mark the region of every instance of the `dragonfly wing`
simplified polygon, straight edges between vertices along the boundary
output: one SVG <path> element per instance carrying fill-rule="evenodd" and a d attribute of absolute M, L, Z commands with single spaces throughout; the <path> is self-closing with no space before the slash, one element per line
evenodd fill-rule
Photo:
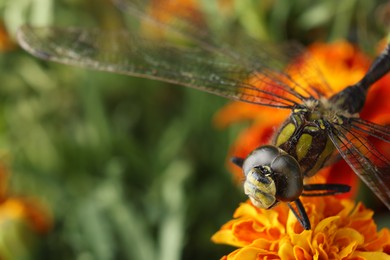
<path fill-rule="evenodd" d="M 355 130 L 367 135 L 372 136 L 385 142 L 390 143 L 390 126 L 385 126 L 376 124 L 360 118 L 350 118 L 349 121 L 351 125 Z"/>
<path fill-rule="evenodd" d="M 218 29 L 212 30 L 207 30 L 204 17 L 202 11 L 207 8 L 202 9 L 202 5 L 207 5 L 201 1 L 180 1 L 176 0 L 164 1 L 113 0 L 117 7 L 122 11 L 136 17 L 140 20 L 153 25 L 167 31 L 172 31 L 190 40 L 203 48 L 213 50 L 224 51 L 227 56 L 238 57 L 253 69 L 261 71 L 265 68 L 271 71 L 284 71 L 285 73 L 279 76 L 285 82 L 296 91 L 312 98 L 318 99 L 322 96 L 326 96 L 334 93 L 324 78 L 316 62 L 303 46 L 295 42 L 281 44 L 264 44 L 240 31 L 229 31 L 227 35 L 222 33 Z M 223 21 L 223 15 L 220 15 L 216 20 Z M 286 70 L 286 64 L 292 65 Z M 301 82 L 295 80 L 298 76 Z"/>
<path fill-rule="evenodd" d="M 214 37 L 206 30 L 199 11 L 195 8 L 182 8 L 178 11 L 176 1 L 157 1 L 113 0 L 120 9 L 141 21 L 141 27 L 112 32 L 71 28 L 36 28 L 28 26 L 22 27 L 18 34 L 18 40 L 23 47 L 34 55 L 44 59 L 105 71 L 155 79 L 198 89 L 236 100 L 268 106 L 290 109 L 310 98 L 320 98 L 329 89 L 318 68 L 299 44 L 286 44 L 282 46 L 267 45 L 242 34 L 223 38 Z M 167 37 L 157 40 L 146 36 L 142 26 L 143 22 L 156 28 L 158 32 L 169 32 L 179 36 L 180 41 L 173 41 Z M 297 77 L 304 80 L 299 81 Z"/>
<path fill-rule="evenodd" d="M 361 179 L 381 200 L 390 210 L 390 162 L 381 152 L 376 149 L 366 137 L 357 130 L 350 126 L 340 126 L 328 126 L 328 135 L 331 140 L 343 158 Z"/>
<path fill-rule="evenodd" d="M 215 52 L 197 47 L 181 45 L 162 41 L 158 42 L 141 36 L 136 32 L 118 31 L 114 32 L 97 30 L 88 30 L 77 28 L 58 28 L 50 27 L 44 28 L 25 26 L 19 30 L 18 39 L 22 47 L 34 55 L 43 59 L 105 71 L 154 79 L 191 87 L 236 100 L 269 106 L 284 108 L 290 108 L 304 101 L 304 96 L 298 94 L 286 83 L 281 80 L 284 74 L 280 71 L 270 71 L 266 66 L 262 69 L 254 69 L 238 58 L 233 58 L 222 51 Z"/>

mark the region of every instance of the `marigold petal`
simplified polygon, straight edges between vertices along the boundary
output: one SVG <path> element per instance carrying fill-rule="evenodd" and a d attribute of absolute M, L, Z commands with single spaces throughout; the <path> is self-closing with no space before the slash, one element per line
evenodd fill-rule
<path fill-rule="evenodd" d="M 257 214 L 259 213 L 255 207 L 254 206 L 250 207 L 254 210 L 251 212 L 255 214 L 252 215 L 248 214 L 249 217 L 253 217 L 258 223 L 259 225 L 264 226 L 276 226 L 280 225 L 280 222 L 278 220 L 279 213 L 278 211 L 260 210 L 262 214 Z M 238 216 L 239 214 L 235 215 L 233 216 Z"/>
<path fill-rule="evenodd" d="M 249 244 L 246 242 L 240 241 L 231 230 L 220 230 L 211 237 L 211 240 L 215 243 L 224 244 L 233 246 L 238 247 L 243 247 Z"/>
<path fill-rule="evenodd" d="M 335 233 L 334 244 L 338 246 L 339 247 L 339 251 L 338 255 L 342 258 L 349 256 L 355 251 L 358 246 L 361 246 L 364 242 L 364 236 L 361 234 L 356 230 L 349 228 L 342 228 Z"/>
<path fill-rule="evenodd" d="M 387 229 L 382 229 L 382 230 L 378 232 L 377 236 L 374 236 L 374 238 L 370 240 L 366 241 L 364 248 L 367 251 L 373 251 L 386 250 L 386 248 L 387 248 L 389 252 L 387 253 L 390 253 L 390 231 Z"/>
<path fill-rule="evenodd" d="M 279 247 L 278 254 L 282 260 L 284 260 L 293 259 L 294 257 L 293 246 L 289 238 L 285 237 L 281 239 L 279 243 Z"/>
<path fill-rule="evenodd" d="M 336 226 L 335 222 L 339 221 L 340 220 L 340 216 L 331 216 L 333 217 L 328 217 L 320 221 L 319 221 L 314 230 L 314 234 L 316 235 L 319 233 L 327 232 L 328 233 L 335 232 Z"/>
<path fill-rule="evenodd" d="M 307 252 L 311 252 L 312 250 L 311 246 L 312 230 L 305 230 L 300 233 L 291 233 L 289 234 L 291 241 L 292 244 L 298 247 Z"/>
<path fill-rule="evenodd" d="M 307 251 L 303 248 L 299 246 L 295 246 L 293 247 L 294 257 L 296 259 L 300 259 L 304 260 L 306 259 L 308 260 L 313 259 L 313 256 Z"/>
<path fill-rule="evenodd" d="M 234 220 L 230 221 L 223 226 L 220 231 L 215 234 L 212 238 L 213 241 L 217 243 L 223 243 L 235 246 L 244 246 L 249 244 L 254 240 L 260 238 L 265 238 L 269 240 L 274 240 L 280 237 L 284 230 L 283 220 L 285 219 L 282 215 L 286 215 L 288 211 L 285 209 L 281 209 L 273 211 L 263 211 L 254 207 L 251 203 L 247 202 L 248 203 L 242 203 L 236 211 L 234 215 Z M 259 214 L 260 211 L 263 214 Z"/>
<path fill-rule="evenodd" d="M 251 244 L 242 249 L 239 249 L 234 251 L 228 255 L 226 259 L 229 260 L 239 260 L 260 259 L 280 259 L 277 252 L 273 251 L 274 243 L 271 242 L 265 239 L 257 239 Z"/>
<path fill-rule="evenodd" d="M 370 260 L 374 259 L 377 260 L 389 260 L 389 255 L 383 252 L 369 252 L 355 251 L 349 259 L 358 260 Z"/>
<path fill-rule="evenodd" d="M 284 121 L 290 112 L 286 110 L 280 110 L 273 108 L 256 105 L 247 103 L 239 102 L 231 102 L 223 107 L 223 108 L 216 113 L 213 120 L 215 125 L 219 128 L 224 128 L 234 123 L 241 122 L 248 120 L 252 120 L 257 122 L 261 121 L 263 123 L 270 123 L 278 125 Z M 272 113 L 272 117 L 269 117 L 270 113 Z"/>

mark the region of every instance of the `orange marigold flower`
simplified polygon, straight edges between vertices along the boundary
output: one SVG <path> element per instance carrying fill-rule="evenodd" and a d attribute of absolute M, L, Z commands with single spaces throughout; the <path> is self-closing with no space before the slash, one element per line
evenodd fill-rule
<path fill-rule="evenodd" d="M 377 228 L 372 218 L 373 212 L 360 203 L 355 205 L 351 200 L 343 199 L 341 200 L 329 195 L 329 197 L 306 197 L 302 200 L 312 224 L 312 230 L 304 230 L 286 204 L 282 204 L 270 210 L 260 209 L 252 205 L 249 201 L 241 204 L 234 214 L 234 219 L 225 224 L 212 238 L 213 242 L 227 244 L 239 248 L 221 259 L 235 260 L 244 259 L 378 259 L 390 259 L 390 229 L 383 229 L 377 232 Z"/>

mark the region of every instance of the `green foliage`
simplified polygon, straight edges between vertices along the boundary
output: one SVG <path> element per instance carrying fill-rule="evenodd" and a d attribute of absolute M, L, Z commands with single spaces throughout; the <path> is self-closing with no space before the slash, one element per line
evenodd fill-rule
<path fill-rule="evenodd" d="M 0 148 L 8 154 L 12 171 L 10 192 L 38 198 L 53 212 L 54 228 L 47 236 L 42 237 L 29 256 L 33 259 L 189 259 L 214 259 L 223 255 L 225 248 L 211 243 L 209 238 L 231 215 L 235 207 L 245 198 L 225 168 L 225 157 L 238 129 L 216 130 L 212 123 L 213 114 L 227 102 L 221 98 L 168 84 L 97 72 L 40 61 L 19 50 L 0 54 Z M 259 39 L 277 41 L 294 38 L 306 42 L 317 40 L 331 40 L 351 37 L 365 45 L 374 44 L 383 36 L 379 33 L 383 27 L 374 19 L 370 19 L 379 3 L 372 1 L 309 1 L 305 0 L 257 1 L 233 1 L 233 10 L 219 20 L 209 16 L 210 26 L 229 32 L 228 28 L 244 31 Z M 0 8 L 6 28 L 13 35 L 19 25 L 26 22 L 43 25 L 113 26 L 126 19 L 106 1 L 65 0 L 61 1 L 1 0 Z M 215 12 L 216 5 L 207 6 L 208 1 L 202 1 L 207 12 Z"/>

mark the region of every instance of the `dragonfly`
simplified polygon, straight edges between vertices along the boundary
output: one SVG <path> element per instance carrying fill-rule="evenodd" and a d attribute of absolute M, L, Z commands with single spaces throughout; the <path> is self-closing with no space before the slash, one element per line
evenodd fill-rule
<path fill-rule="evenodd" d="M 196 10 L 175 11 L 160 1 L 114 0 L 115 5 L 128 14 L 159 32 L 174 35 L 173 39 L 164 36 L 163 40 L 151 37 L 139 28 L 111 30 L 62 27 L 34 27 L 26 24 L 20 28 L 17 35 L 18 41 L 24 50 L 41 59 L 98 70 L 173 83 L 207 92 L 230 99 L 274 108 L 291 110 L 291 114 L 276 132 L 271 143 L 257 148 L 245 158 L 234 157 L 231 161 L 242 168 L 245 177 L 244 190 L 256 207 L 268 209 L 286 202 L 304 229 L 311 230 L 311 224 L 299 196 L 322 196 L 348 192 L 349 185 L 329 183 L 305 184 L 306 179 L 314 175 L 323 167 L 341 159 L 345 160 L 352 169 L 383 203 L 390 209 L 390 161 L 371 142 L 370 137 L 390 143 L 390 127 L 376 124 L 360 118 L 359 113 L 364 106 L 367 93 L 370 87 L 390 70 L 390 45 L 377 57 L 363 78 L 355 84 L 337 93 L 333 91 L 314 62 L 303 58 L 309 55 L 297 44 L 274 46 L 266 45 L 244 35 L 223 41 L 204 28 L 202 17 Z M 151 8 L 165 14 L 163 19 L 150 13 Z M 288 65 L 298 60 L 306 61 L 293 69 Z M 296 73 L 305 80 L 305 85 L 295 80 Z"/>

